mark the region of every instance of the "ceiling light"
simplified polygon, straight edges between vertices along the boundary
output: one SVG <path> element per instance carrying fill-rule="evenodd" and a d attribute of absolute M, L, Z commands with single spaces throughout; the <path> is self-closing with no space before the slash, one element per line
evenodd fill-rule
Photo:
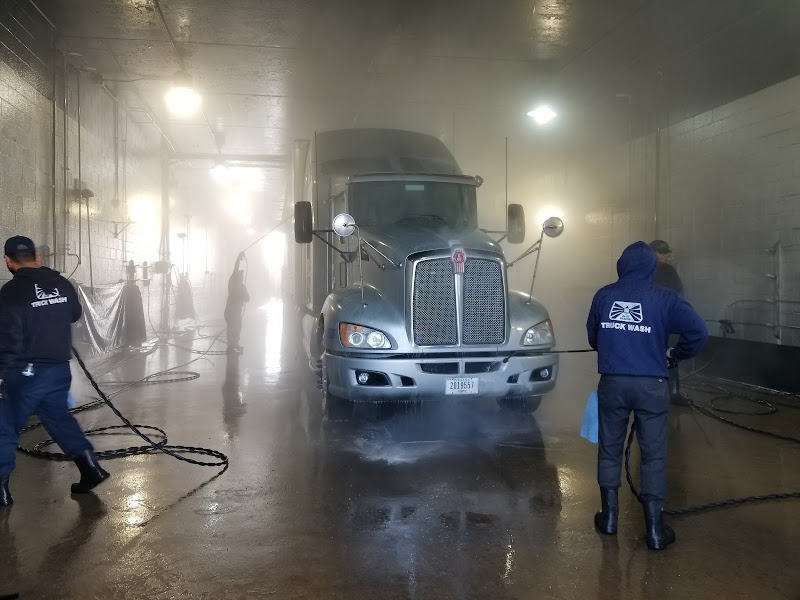
<path fill-rule="evenodd" d="M 194 90 L 192 78 L 188 73 L 180 72 L 174 78 L 173 85 L 169 90 L 165 96 L 165 100 L 169 109 L 174 115 L 182 117 L 190 116 L 197 112 L 200 107 L 201 101 L 200 95 Z"/>
<path fill-rule="evenodd" d="M 535 120 L 540 125 L 545 125 L 557 117 L 557 113 L 547 105 L 542 105 L 526 113 Z"/>

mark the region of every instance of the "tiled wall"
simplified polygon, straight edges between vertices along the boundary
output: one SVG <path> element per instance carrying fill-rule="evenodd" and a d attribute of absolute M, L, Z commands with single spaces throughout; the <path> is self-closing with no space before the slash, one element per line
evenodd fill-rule
<path fill-rule="evenodd" d="M 622 249 L 630 242 L 663 237 L 674 248 L 673 261 L 683 281 L 688 298 L 707 321 L 712 334 L 722 335 L 719 320 L 732 320 L 735 333 L 725 334 L 742 339 L 800 345 L 800 156 L 800 76 L 671 126 L 662 132 L 660 198 L 657 209 L 655 182 L 656 151 L 654 135 L 570 163 L 544 177 L 522 177 L 512 181 L 510 196 L 526 198 L 529 228 L 537 225 L 531 217 L 548 204 L 566 220 L 566 231 L 560 239 L 546 241 L 535 293 L 551 309 L 562 347 L 577 347 L 586 342 L 582 328 L 593 292 L 599 287 L 616 279 L 614 264 Z M 521 287 L 529 276 L 530 265 L 511 275 L 511 281 Z M 780 310 L 776 307 L 778 263 L 776 248 L 781 245 Z"/>
<path fill-rule="evenodd" d="M 89 75 L 81 74 L 81 186 L 95 194 L 89 200 L 90 219 L 87 226 L 85 203 L 79 219 L 76 188 L 78 177 L 77 71 L 71 69 L 68 82 L 66 213 L 64 209 L 64 151 L 63 79 L 59 71 L 56 90 L 55 165 L 56 245 L 53 244 L 53 211 L 52 188 L 53 143 L 52 100 L 41 93 L 42 85 L 32 86 L 31 79 L 0 60 L 0 227 L 0 239 L 19 233 L 29 236 L 41 247 L 47 245 L 57 256 L 46 258 L 47 263 L 84 285 L 93 280 L 96 287 L 125 280 L 127 260 L 152 263 L 159 259 L 161 188 L 161 165 L 160 138 L 153 124 L 143 123 L 141 114 L 127 113 Z M 159 328 L 161 323 L 159 308 L 164 279 L 151 273 L 153 284 L 141 290 L 152 299 L 152 321 Z M 196 295 L 195 306 L 201 315 L 210 291 L 197 260 L 192 275 Z M 172 234 L 173 260 L 180 262 L 180 240 Z M 171 224 L 175 235 L 184 228 L 180 216 L 173 216 Z M 89 271 L 89 227 L 91 231 L 92 278 Z M 0 284 L 8 280 L 9 275 L 0 275 Z M 131 217 L 135 221 L 120 233 Z M 119 128 L 115 140 L 115 125 Z"/>
<path fill-rule="evenodd" d="M 799 327 L 800 273 L 798 266 L 800 235 L 800 109 L 796 100 L 800 95 L 799 76 L 673 126 L 665 143 L 663 194 L 668 201 L 662 205 L 663 235 L 674 245 L 677 266 L 685 282 L 689 298 L 706 318 L 734 320 L 735 337 L 760 341 L 777 341 L 775 325 L 780 321 L 775 304 L 778 261 L 775 253 L 776 243 L 782 246 L 783 261 L 780 274 L 781 298 L 780 323 Z M 797 346 L 800 342 L 797 329 L 783 328 L 780 341 Z M 712 333 L 720 329 L 712 323 Z"/>
<path fill-rule="evenodd" d="M 78 247 L 79 231 L 78 203 L 75 187 L 78 176 L 78 142 L 76 74 L 72 71 L 69 84 L 67 207 L 66 231 L 64 225 L 63 140 L 63 111 L 60 97 L 56 114 L 56 247 L 53 246 L 52 203 L 52 100 L 44 96 L 5 63 L 0 62 L 0 161 L 0 237 L 4 238 L 17 233 L 27 235 L 40 245 L 47 245 L 58 252 L 53 265 L 83 283 L 89 283 L 89 226 L 91 230 L 93 279 L 96 285 L 116 282 L 125 276 L 123 257 L 138 262 L 157 259 L 158 248 L 153 246 L 149 232 L 159 227 L 157 221 L 132 225 L 127 232 L 128 247 L 123 251 L 124 235 L 114 235 L 114 222 L 122 223 L 129 217 L 125 197 L 144 195 L 160 201 L 160 160 L 154 152 L 159 140 L 144 126 L 129 123 L 127 129 L 127 163 L 121 163 L 126 114 L 120 109 L 120 133 L 116 140 L 120 144 L 119 189 L 115 189 L 114 117 L 115 103 L 99 86 L 84 80 L 81 86 L 81 167 L 82 187 L 90 189 L 95 195 L 89 200 L 90 216 L 87 227 L 85 204 L 81 218 L 81 248 Z M 123 185 L 123 170 L 127 170 L 127 191 Z M 148 243 L 139 243 L 139 237 L 145 232 Z M 65 256 L 65 249 L 70 254 L 82 256 L 79 267 L 76 256 Z"/>

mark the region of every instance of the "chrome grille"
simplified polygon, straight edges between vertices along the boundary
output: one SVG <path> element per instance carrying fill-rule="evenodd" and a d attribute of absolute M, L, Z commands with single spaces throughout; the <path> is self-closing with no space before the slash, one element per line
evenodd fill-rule
<path fill-rule="evenodd" d="M 463 327 L 462 336 L 464 345 L 483 344 L 502 344 L 505 340 L 505 292 L 501 264 L 495 261 L 479 259 L 466 260 L 463 285 Z"/>
<path fill-rule="evenodd" d="M 414 281 L 413 300 L 413 328 L 415 344 L 423 346 L 452 345 L 458 344 L 458 334 L 455 287 L 453 264 L 450 258 L 420 261 L 416 266 Z"/>

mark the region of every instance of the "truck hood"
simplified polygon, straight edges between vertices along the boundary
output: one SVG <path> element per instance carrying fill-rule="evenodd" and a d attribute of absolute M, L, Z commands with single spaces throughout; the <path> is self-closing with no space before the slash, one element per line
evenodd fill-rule
<path fill-rule="evenodd" d="M 389 227 L 363 227 L 362 236 L 374 245 L 395 262 L 405 261 L 412 254 L 426 251 L 447 250 L 457 247 L 470 250 L 503 254 L 501 246 L 480 230 L 464 231 L 456 231 L 446 228 L 432 228 L 416 225 L 393 225 Z"/>

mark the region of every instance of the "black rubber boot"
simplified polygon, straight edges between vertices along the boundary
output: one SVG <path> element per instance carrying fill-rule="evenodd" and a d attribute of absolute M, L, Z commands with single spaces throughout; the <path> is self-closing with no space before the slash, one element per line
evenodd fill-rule
<path fill-rule="evenodd" d="M 598 531 L 604 534 L 613 535 L 617 534 L 618 514 L 618 490 L 609 488 L 601 488 L 601 511 L 596 513 L 594 521 Z"/>
<path fill-rule="evenodd" d="M 88 493 L 98 485 L 104 481 L 110 476 L 98 463 L 94 451 L 87 450 L 82 453 L 73 459 L 81 474 L 81 478 L 80 482 L 72 484 L 71 489 L 72 493 L 79 494 Z"/>
<path fill-rule="evenodd" d="M 13 502 L 13 498 L 10 492 L 9 485 L 9 477 L 2 477 L 0 480 L 0 507 L 5 506 L 10 506 Z"/>
<path fill-rule="evenodd" d="M 657 501 L 643 503 L 646 525 L 646 539 L 648 547 L 653 550 L 662 550 L 674 542 L 676 538 L 674 530 L 663 522 L 663 506 L 661 502 Z"/>

